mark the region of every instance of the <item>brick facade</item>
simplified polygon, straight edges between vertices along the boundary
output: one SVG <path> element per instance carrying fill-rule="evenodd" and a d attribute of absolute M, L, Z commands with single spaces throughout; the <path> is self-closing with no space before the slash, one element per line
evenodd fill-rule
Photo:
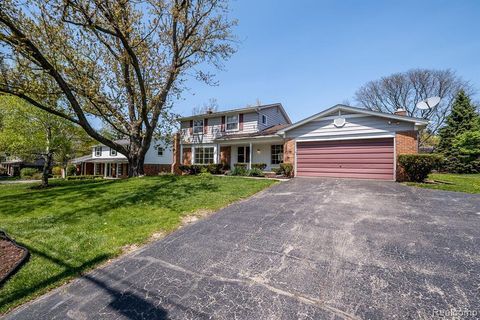
<path fill-rule="evenodd" d="M 181 174 L 181 172 L 179 168 L 179 166 L 181 163 L 181 159 L 180 150 L 181 150 L 180 146 L 180 142 L 181 136 L 180 138 L 180 133 L 176 133 L 174 137 L 173 146 L 173 162 L 171 166 L 171 172 L 175 174 Z"/>
<path fill-rule="evenodd" d="M 144 174 L 147 176 L 152 176 L 157 175 L 160 173 L 170 173 L 171 171 L 171 165 L 169 164 L 144 164 Z"/>
<path fill-rule="evenodd" d="M 292 166 L 295 166 L 295 140 L 291 139 L 284 141 L 283 154 L 283 162 L 292 164 Z"/>
<path fill-rule="evenodd" d="M 223 146 L 221 147 L 220 148 L 220 163 L 222 163 L 224 165 L 230 165 L 231 159 L 231 147 L 229 146 Z"/>
<path fill-rule="evenodd" d="M 188 165 L 192 164 L 192 150 L 189 146 L 188 148 L 183 148 L 183 152 L 182 157 L 183 161 L 182 162 L 183 165 Z"/>
<path fill-rule="evenodd" d="M 418 154 L 418 131 L 403 131 L 401 132 L 396 132 L 395 141 L 395 145 L 396 155 L 407 154 Z M 405 175 L 402 167 L 397 164 L 396 181 L 405 181 Z"/>

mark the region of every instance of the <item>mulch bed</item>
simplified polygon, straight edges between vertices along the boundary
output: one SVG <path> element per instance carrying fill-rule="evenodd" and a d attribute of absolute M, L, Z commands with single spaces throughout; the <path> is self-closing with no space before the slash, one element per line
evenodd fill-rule
<path fill-rule="evenodd" d="M 21 267 L 27 260 L 29 256 L 29 253 L 27 249 L 17 244 L 4 233 L 6 232 L 0 231 L 0 286 L 8 280 L 14 273 L 18 271 Z"/>

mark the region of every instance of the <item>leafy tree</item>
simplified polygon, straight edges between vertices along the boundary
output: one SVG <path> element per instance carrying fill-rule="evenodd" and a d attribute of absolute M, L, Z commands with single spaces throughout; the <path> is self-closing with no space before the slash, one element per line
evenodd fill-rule
<path fill-rule="evenodd" d="M 446 125 L 440 129 L 439 134 L 440 139 L 437 150 L 447 155 L 457 151 L 453 146 L 454 138 L 463 133 L 471 130 L 478 129 L 479 117 L 475 107 L 468 96 L 462 89 L 457 95 L 452 107 L 451 111 L 446 120 Z"/>
<path fill-rule="evenodd" d="M 83 152 L 86 145 L 91 145 L 91 139 L 85 139 L 85 135 L 79 127 L 68 121 L 44 111 L 33 108 L 22 100 L 14 97 L 3 97 L 0 101 L 0 106 L 3 112 L 3 125 L 0 129 L 0 144 L 4 150 L 2 150 L 26 160 L 32 160 L 40 157 L 44 159 L 44 165 L 42 175 L 42 187 L 48 186 L 48 177 L 54 160 L 61 161 L 65 167 L 68 160 L 69 160 L 79 152 Z"/>
<path fill-rule="evenodd" d="M 173 101 L 181 95 L 188 75 L 209 83 L 213 83 L 213 75 L 205 71 L 223 67 L 221 63 L 234 53 L 232 29 L 237 22 L 228 18 L 228 4 L 226 0 L 125 0 L 121 1 L 105 0 L 32 0 L 27 2 L 16 0 L 2 0 L 0 4 L 0 92 L 19 97 L 34 106 L 78 125 L 91 137 L 125 155 L 129 163 L 129 176 L 142 175 L 145 155 L 155 134 L 171 125 L 171 108 Z M 125 146 L 104 135 L 93 125 L 99 121 L 107 124 L 131 143 Z M 61 96 L 56 105 L 44 104 L 40 98 L 48 95 Z M 49 79 L 51 86 L 37 86 Z"/>
<path fill-rule="evenodd" d="M 355 94 L 355 100 L 362 107 L 371 110 L 392 113 L 401 108 L 405 109 L 408 116 L 428 119 L 430 123 L 419 139 L 420 145 L 428 145 L 430 138 L 438 133 L 438 129 L 444 125 L 446 117 L 449 113 L 456 96 L 460 90 L 464 90 L 468 96 L 474 91 L 469 84 L 450 70 L 413 69 L 406 72 L 397 73 L 369 82 L 361 87 Z M 418 102 L 432 96 L 438 96 L 442 99 L 440 103 L 436 108 L 428 110 L 421 110 L 416 107 Z"/>

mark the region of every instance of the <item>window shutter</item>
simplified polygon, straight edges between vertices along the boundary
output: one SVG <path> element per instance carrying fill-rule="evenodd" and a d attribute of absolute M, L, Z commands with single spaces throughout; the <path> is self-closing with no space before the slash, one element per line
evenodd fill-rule
<path fill-rule="evenodd" d="M 208 132 L 208 118 L 205 118 L 204 121 L 204 129 L 203 127 L 204 131 L 204 134 L 207 134 Z"/>
<path fill-rule="evenodd" d="M 225 123 L 226 119 L 225 116 L 222 116 L 221 119 L 221 131 L 224 132 L 225 130 Z"/>
<path fill-rule="evenodd" d="M 190 136 L 192 133 L 193 135 L 193 120 L 190 120 L 189 129 Z"/>
<path fill-rule="evenodd" d="M 243 131 L 243 126 L 244 128 L 243 123 L 243 118 L 244 114 L 239 114 L 239 131 Z"/>

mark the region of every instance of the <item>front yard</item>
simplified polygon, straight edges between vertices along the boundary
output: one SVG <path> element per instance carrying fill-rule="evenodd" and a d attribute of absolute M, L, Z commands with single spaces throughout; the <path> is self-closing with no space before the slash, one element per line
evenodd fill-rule
<path fill-rule="evenodd" d="M 30 261 L 0 289 L 0 314 L 57 286 L 105 261 L 122 253 L 125 248 L 131 245 L 144 243 L 154 235 L 168 233 L 179 227 L 183 217 L 201 211 L 214 211 L 232 202 L 249 196 L 275 183 L 275 181 L 232 177 L 163 176 L 122 180 L 78 181 L 53 181 L 54 188 L 39 190 L 32 190 L 30 185 L 0 185 L 0 229 L 4 229 L 20 244 L 28 248 L 31 254 Z"/>
<path fill-rule="evenodd" d="M 475 194 L 480 192 L 480 174 L 430 174 L 428 179 L 433 181 L 433 183 L 407 183 L 408 185 L 426 188 L 442 190 L 462 192 Z"/>

